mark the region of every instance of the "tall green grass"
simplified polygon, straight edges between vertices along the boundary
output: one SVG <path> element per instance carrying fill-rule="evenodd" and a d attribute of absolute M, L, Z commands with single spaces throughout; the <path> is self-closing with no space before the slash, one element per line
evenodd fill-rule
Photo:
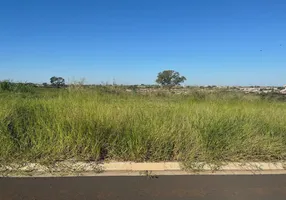
<path fill-rule="evenodd" d="M 286 156 L 286 104 L 282 102 L 264 100 L 257 96 L 223 92 L 211 93 L 204 93 L 196 91 L 187 95 L 158 94 L 142 95 L 135 93 L 127 93 L 106 88 L 92 89 L 81 88 L 76 90 L 70 89 L 54 89 L 52 93 L 42 91 L 39 96 L 0 95 L 0 162 L 27 162 L 53 161 L 69 159 L 86 160 L 150 161 L 181 161 L 188 163 L 195 161 L 213 162 L 230 161 L 271 161 L 284 160 Z"/>

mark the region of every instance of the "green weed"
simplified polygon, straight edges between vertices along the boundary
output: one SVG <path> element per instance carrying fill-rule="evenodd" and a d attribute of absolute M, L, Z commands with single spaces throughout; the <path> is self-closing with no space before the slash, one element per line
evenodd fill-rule
<path fill-rule="evenodd" d="M 244 95 L 240 93 L 218 92 L 213 93 L 196 91 L 186 95 L 166 94 L 157 93 L 145 95 L 138 93 L 128 93 L 114 87 L 101 86 L 97 88 L 55 89 L 37 89 L 37 95 L 23 96 L 16 93 L 7 93 L 0 95 L 0 163 L 15 162 L 52 162 L 69 159 L 84 160 L 152 161 L 181 161 L 192 167 L 192 162 L 217 163 L 228 161 L 269 161 L 286 160 L 286 103 L 278 101 L 272 101 L 253 95 Z"/>

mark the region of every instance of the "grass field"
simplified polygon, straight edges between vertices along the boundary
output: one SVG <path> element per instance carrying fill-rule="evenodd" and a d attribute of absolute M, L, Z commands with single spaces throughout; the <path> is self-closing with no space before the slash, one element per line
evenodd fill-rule
<path fill-rule="evenodd" d="M 194 91 L 187 95 L 180 95 L 157 93 L 144 95 L 133 92 L 129 93 L 113 88 L 101 87 L 103 88 L 70 88 L 66 89 L 48 88 L 38 88 L 34 91 L 30 90 L 18 91 L 0 91 L 0 163 L 19 162 L 50 162 L 69 159 L 86 160 L 147 161 L 181 161 L 187 164 L 196 161 L 202 161 L 213 163 L 224 161 L 271 161 L 286 160 L 286 102 L 262 98 L 256 95 L 247 95 L 239 93 L 218 91 L 211 93 Z"/>

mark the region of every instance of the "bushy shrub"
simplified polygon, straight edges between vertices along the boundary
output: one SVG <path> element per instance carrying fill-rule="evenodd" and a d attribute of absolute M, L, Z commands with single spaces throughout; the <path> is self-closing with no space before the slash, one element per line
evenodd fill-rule
<path fill-rule="evenodd" d="M 30 83 L 15 83 L 9 80 L 5 80 L 0 82 L 0 92 L 8 91 L 9 92 L 17 92 L 30 93 L 34 93 L 35 85 Z"/>

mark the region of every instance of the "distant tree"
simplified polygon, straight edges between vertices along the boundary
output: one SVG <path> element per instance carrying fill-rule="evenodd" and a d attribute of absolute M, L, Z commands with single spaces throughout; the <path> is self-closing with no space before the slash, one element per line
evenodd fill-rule
<path fill-rule="evenodd" d="M 23 84 L 25 84 L 25 85 L 33 87 L 37 87 L 37 85 L 35 83 L 27 82 Z"/>
<path fill-rule="evenodd" d="M 61 77 L 58 77 L 54 76 L 50 78 L 50 82 L 52 86 L 60 88 L 58 87 L 61 87 L 65 85 L 65 79 Z"/>
<path fill-rule="evenodd" d="M 163 86 L 168 86 L 170 88 L 174 86 L 180 85 L 182 83 L 186 80 L 187 80 L 186 77 L 182 76 L 180 76 L 180 73 L 173 70 L 165 70 L 165 71 L 158 73 L 158 75 L 156 81 L 159 84 Z"/>

